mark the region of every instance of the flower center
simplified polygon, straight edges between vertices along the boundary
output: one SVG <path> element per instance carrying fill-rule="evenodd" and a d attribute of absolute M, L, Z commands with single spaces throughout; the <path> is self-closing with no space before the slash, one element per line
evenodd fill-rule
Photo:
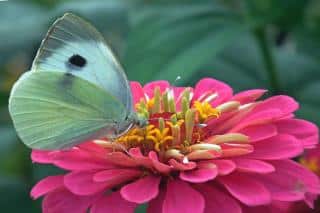
<path fill-rule="evenodd" d="M 220 111 L 218 109 L 214 108 L 207 102 L 195 101 L 192 105 L 190 90 L 186 88 L 180 97 L 180 101 L 175 100 L 171 91 L 166 91 L 162 95 L 159 88 L 155 88 L 153 98 L 147 101 L 141 100 L 136 106 L 137 112 L 147 118 L 151 124 L 144 128 L 135 127 L 126 134 L 115 141 L 121 144 L 127 148 L 140 147 L 143 151 L 147 152 L 154 150 L 163 154 L 170 154 L 169 150 L 176 149 L 183 153 L 190 152 L 191 146 L 200 142 L 202 138 L 202 128 L 207 119 L 216 118 L 220 115 Z M 219 146 L 216 146 L 218 151 Z"/>
<path fill-rule="evenodd" d="M 213 94 L 209 92 L 192 102 L 190 89 L 185 89 L 179 96 L 175 98 L 172 90 L 168 90 L 161 94 L 160 88 L 156 87 L 154 91 L 154 96 L 152 99 L 142 100 L 136 104 L 136 110 L 139 116 L 143 116 L 150 122 L 145 128 L 135 127 L 122 136 L 117 138 L 115 142 L 96 142 L 104 146 L 116 148 L 122 147 L 128 150 L 139 147 L 143 154 L 147 155 L 151 151 L 156 151 L 161 160 L 166 160 L 172 158 L 185 162 L 191 160 L 212 159 L 218 157 L 226 157 L 242 155 L 253 151 L 253 147 L 247 143 L 249 143 L 248 137 L 239 133 L 228 133 L 221 135 L 211 135 L 207 126 L 208 121 L 219 118 L 222 113 L 229 112 L 235 110 L 240 110 L 240 106 L 239 102 L 231 101 L 220 105 L 215 108 L 211 106 L 209 102 L 218 97 L 215 93 Z"/>

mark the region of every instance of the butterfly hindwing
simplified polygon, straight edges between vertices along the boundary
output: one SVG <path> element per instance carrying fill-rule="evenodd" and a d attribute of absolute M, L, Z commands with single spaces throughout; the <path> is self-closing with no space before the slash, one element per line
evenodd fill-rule
<path fill-rule="evenodd" d="M 40 149 L 58 149 L 67 148 L 86 140 L 93 139 L 107 135 L 109 131 L 113 131 L 116 126 L 116 121 L 122 121 L 127 115 L 127 111 L 121 102 L 112 95 L 91 82 L 85 80 L 69 73 L 55 72 L 48 71 L 44 72 L 31 71 L 26 73 L 17 81 L 12 90 L 9 102 L 9 110 L 18 134 L 24 143 L 31 148 Z"/>

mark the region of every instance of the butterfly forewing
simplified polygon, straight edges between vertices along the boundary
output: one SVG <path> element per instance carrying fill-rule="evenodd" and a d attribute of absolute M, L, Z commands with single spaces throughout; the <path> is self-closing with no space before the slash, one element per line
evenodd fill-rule
<path fill-rule="evenodd" d="M 37 71 L 54 71 L 58 72 L 69 73 L 93 83 L 106 91 L 118 99 L 121 104 L 125 106 L 128 111 L 132 111 L 132 97 L 128 81 L 124 72 L 112 53 L 101 34 L 90 24 L 79 17 L 70 13 L 67 13 L 57 20 L 49 30 L 45 39 L 43 40 L 33 64 L 32 70 Z"/>

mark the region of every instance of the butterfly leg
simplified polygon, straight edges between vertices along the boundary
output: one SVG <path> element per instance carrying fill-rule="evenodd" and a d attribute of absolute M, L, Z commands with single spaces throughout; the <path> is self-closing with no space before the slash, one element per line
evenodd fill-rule
<path fill-rule="evenodd" d="M 118 148 L 124 152 L 128 155 L 130 155 L 130 153 L 129 153 L 124 145 L 116 142 L 115 139 L 116 138 L 111 138 L 109 139 L 110 141 L 113 145 L 112 148 L 113 146 L 113 152 L 117 151 L 116 150 L 116 148 Z"/>

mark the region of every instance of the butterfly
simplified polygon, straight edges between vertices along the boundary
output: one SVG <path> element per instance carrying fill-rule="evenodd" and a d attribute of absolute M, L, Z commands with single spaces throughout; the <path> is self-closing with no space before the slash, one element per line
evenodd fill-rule
<path fill-rule="evenodd" d="M 103 137 L 116 138 L 125 133 L 135 125 L 146 126 L 147 120 L 135 113 L 133 106 L 133 98 L 126 75 L 102 36 L 90 23 L 71 13 L 67 13 L 55 21 L 42 42 L 34 60 L 31 69 L 20 77 L 14 85 L 11 91 L 9 101 L 9 111 L 18 135 L 24 144 L 33 149 L 52 150 L 70 148 L 85 141 Z"/>

